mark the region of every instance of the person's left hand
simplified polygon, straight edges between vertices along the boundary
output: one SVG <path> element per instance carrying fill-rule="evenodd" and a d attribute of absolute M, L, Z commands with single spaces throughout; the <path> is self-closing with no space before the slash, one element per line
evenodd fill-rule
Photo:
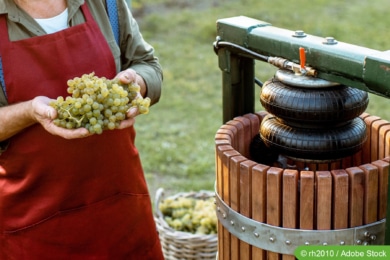
<path fill-rule="evenodd" d="M 137 74 L 135 70 L 131 69 L 129 69 L 119 72 L 115 78 L 119 79 L 120 82 L 126 84 L 133 82 L 139 85 L 140 85 L 141 92 L 137 93 L 137 97 L 142 97 L 145 92 L 145 83 L 142 77 L 141 77 Z M 122 129 L 133 126 L 135 122 L 135 117 L 140 114 L 137 107 L 133 107 L 128 110 L 126 115 L 126 119 L 120 122 L 119 129 Z"/>
<path fill-rule="evenodd" d="M 136 71 L 132 69 L 127 69 L 123 71 L 122 71 L 117 74 L 115 78 L 119 79 L 119 81 L 125 84 L 127 84 L 133 82 L 138 84 L 137 79 L 138 81 L 138 77 Z"/>

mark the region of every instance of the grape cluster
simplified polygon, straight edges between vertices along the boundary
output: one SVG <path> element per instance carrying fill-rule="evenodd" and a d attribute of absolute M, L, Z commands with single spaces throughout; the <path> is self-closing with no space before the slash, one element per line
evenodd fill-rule
<path fill-rule="evenodd" d="M 213 197 L 202 199 L 187 197 L 180 197 L 176 198 L 168 198 L 159 203 L 159 208 L 164 217 L 164 219 L 170 227 L 178 231 L 187 232 L 194 234 L 208 235 L 209 234 L 217 234 L 217 222 L 216 209 Z"/>
<path fill-rule="evenodd" d="M 95 76 L 93 72 L 68 80 L 67 84 L 68 86 L 67 92 L 71 95 L 65 98 L 60 96 L 49 104 L 56 109 L 58 113 L 58 117 L 54 120 L 54 124 L 63 128 L 72 129 L 83 127 L 87 128 L 90 133 L 100 134 L 105 130 L 110 130 L 117 129 L 121 121 L 125 119 L 127 111 L 132 107 L 138 107 L 140 115 L 149 113 L 150 98 L 143 98 L 139 95 L 140 87 L 133 83 L 126 85 L 121 83 L 115 79 L 112 80 Z"/>

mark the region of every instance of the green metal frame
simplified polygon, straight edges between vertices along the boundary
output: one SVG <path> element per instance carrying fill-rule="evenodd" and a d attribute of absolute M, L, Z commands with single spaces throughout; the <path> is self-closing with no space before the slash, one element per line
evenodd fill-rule
<path fill-rule="evenodd" d="M 299 64 L 299 47 L 305 48 L 307 64 L 317 70 L 317 77 L 361 89 L 365 91 L 389 98 L 390 94 L 390 51 L 384 52 L 337 41 L 331 38 L 324 38 L 305 34 L 275 27 L 268 23 L 243 16 L 228 18 L 217 20 L 217 31 L 219 40 L 232 43 L 246 48 L 260 54 L 272 57 L 281 57 Z M 219 66 L 223 73 L 223 81 L 224 101 L 233 108 L 223 107 L 227 115 L 224 121 L 238 115 L 242 115 L 242 112 L 251 112 L 253 107 L 251 96 L 245 97 L 250 91 L 250 87 L 245 86 L 244 82 L 253 82 L 254 61 L 231 48 L 221 48 L 217 50 L 219 61 Z"/>
<path fill-rule="evenodd" d="M 336 82 L 356 88 L 378 95 L 390 98 L 390 51 L 384 52 L 340 42 L 332 38 L 325 38 L 309 35 L 301 31 L 292 31 L 275 27 L 266 22 L 242 16 L 228 18 L 217 20 L 217 41 L 214 45 L 219 61 L 219 66 L 222 72 L 223 102 L 223 123 L 241 115 L 254 112 L 255 107 L 254 100 L 255 58 L 249 57 L 239 49 L 232 47 L 224 47 L 218 48 L 218 41 L 228 42 L 267 57 L 280 57 L 299 64 L 299 48 L 304 47 L 306 55 L 306 64 L 317 71 L 317 77 L 330 81 Z M 386 224 L 386 233 L 385 244 L 390 245 L 390 229 L 388 220 Z M 390 216 L 390 191 L 388 191 L 388 199 L 387 216 Z"/>

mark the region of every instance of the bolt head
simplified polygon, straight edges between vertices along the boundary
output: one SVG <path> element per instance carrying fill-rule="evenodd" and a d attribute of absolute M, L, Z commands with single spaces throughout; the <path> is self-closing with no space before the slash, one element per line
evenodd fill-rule
<path fill-rule="evenodd" d="M 299 38 L 303 38 L 307 36 L 304 31 L 300 30 L 296 30 L 292 36 L 295 37 Z"/>
<path fill-rule="evenodd" d="M 332 37 L 326 37 L 324 41 L 323 40 L 323 44 L 328 45 L 333 45 L 337 44 L 337 40 L 336 40 Z"/>

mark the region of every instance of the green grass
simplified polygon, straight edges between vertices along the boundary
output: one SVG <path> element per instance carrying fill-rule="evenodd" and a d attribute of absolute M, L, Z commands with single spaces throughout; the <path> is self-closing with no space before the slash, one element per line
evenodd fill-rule
<path fill-rule="evenodd" d="M 150 114 L 138 117 L 136 125 L 137 131 L 137 145 L 140 151 L 148 184 L 152 193 L 160 186 L 170 193 L 203 189 L 212 190 L 215 182 L 214 147 L 214 135 L 222 123 L 221 73 L 218 67 L 218 60 L 212 48 L 216 35 L 216 21 L 221 18 L 243 15 L 268 22 L 274 26 L 294 30 L 304 30 L 306 33 L 322 37 L 331 36 L 340 41 L 379 50 L 390 49 L 389 39 L 387 11 L 388 0 L 367 1 L 363 0 L 348 1 L 302 0 L 289 1 L 281 0 L 243 0 L 239 1 L 229 0 L 222 1 L 212 0 L 147 0 L 133 0 L 133 10 L 145 39 L 154 46 L 164 70 L 164 81 L 163 92 L 160 102 L 152 108 Z M 370 94 L 371 100 L 367 112 L 389 120 L 390 114 L 387 108 L 390 100 Z M 257 77 L 263 80 L 269 79 L 276 70 L 270 65 L 257 62 L 256 69 Z M 262 110 L 260 102 L 256 103 L 256 111 Z"/>

